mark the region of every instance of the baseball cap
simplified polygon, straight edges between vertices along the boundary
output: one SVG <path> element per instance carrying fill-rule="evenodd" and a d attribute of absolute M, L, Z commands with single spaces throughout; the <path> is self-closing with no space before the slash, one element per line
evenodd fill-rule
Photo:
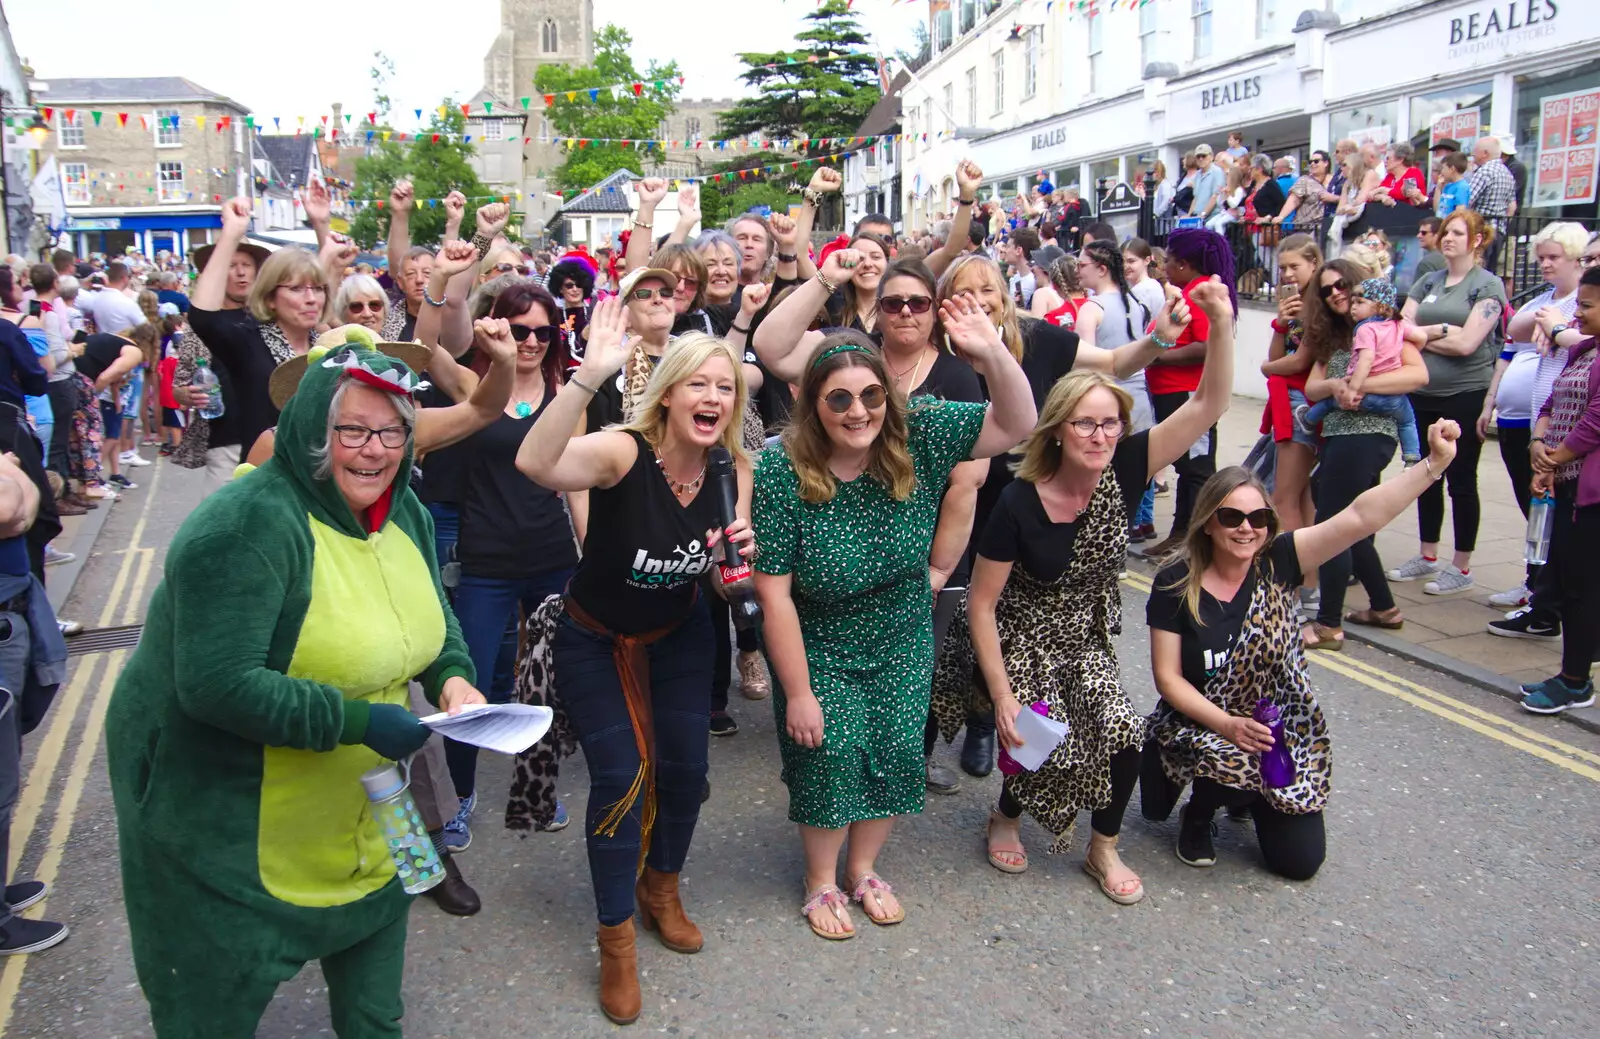
<path fill-rule="evenodd" d="M 1067 255 L 1064 249 L 1053 245 L 1045 245 L 1032 251 L 1029 258 L 1030 265 L 1048 270 L 1059 260 Z"/>
<path fill-rule="evenodd" d="M 1213 156 L 1213 150 L 1209 144 L 1203 143 L 1195 147 L 1194 154 L 1197 156 Z"/>

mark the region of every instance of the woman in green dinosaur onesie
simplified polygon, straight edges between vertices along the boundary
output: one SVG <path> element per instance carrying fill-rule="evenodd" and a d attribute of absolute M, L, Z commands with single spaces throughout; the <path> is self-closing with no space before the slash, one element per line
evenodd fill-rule
<path fill-rule="evenodd" d="M 409 904 L 358 780 L 363 771 L 417 751 L 429 733 L 406 708 L 408 679 L 420 680 L 428 699 L 452 711 L 482 698 L 455 619 L 443 601 L 429 517 L 405 482 L 412 465 L 415 376 L 402 364 L 377 352 L 345 347 L 315 362 L 281 415 L 273 457 L 248 479 L 234 482 L 200 504 L 173 539 L 162 585 L 153 594 L 142 642 L 119 679 L 107 719 L 107 755 L 118 819 L 124 892 L 136 966 L 159 1039 L 225 1039 L 251 1037 L 277 986 L 316 958 L 328 983 L 334 1030 L 343 1039 L 400 1035 L 402 969 Z"/>

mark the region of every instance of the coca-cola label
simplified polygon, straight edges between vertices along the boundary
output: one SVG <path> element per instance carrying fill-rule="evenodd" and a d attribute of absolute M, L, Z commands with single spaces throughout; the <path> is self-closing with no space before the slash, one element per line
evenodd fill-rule
<path fill-rule="evenodd" d="M 750 577 L 751 571 L 749 564 L 744 561 L 734 565 L 724 565 L 720 567 L 721 580 L 724 586 L 735 584 Z"/>

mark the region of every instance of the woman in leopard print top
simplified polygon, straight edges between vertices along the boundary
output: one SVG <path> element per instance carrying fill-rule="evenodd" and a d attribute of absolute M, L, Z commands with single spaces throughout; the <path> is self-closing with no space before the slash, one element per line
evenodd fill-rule
<path fill-rule="evenodd" d="M 1367 491 L 1339 513 L 1315 525 L 1282 534 L 1266 488 L 1244 467 L 1229 467 L 1208 480 L 1198 496 L 1195 513 L 1176 561 L 1158 574 L 1147 608 L 1153 673 L 1162 701 L 1150 716 L 1141 785 L 1144 816 L 1166 820 L 1183 787 L 1193 781 L 1194 793 L 1181 812 L 1176 856 L 1189 865 L 1203 867 L 1215 864 L 1213 815 L 1218 807 L 1249 809 L 1267 869 L 1288 879 L 1309 880 L 1325 859 L 1324 809 L 1331 786 L 1331 747 L 1326 723 L 1309 685 L 1303 647 L 1297 636 L 1297 592 L 1303 573 L 1381 529 L 1443 475 L 1455 455 L 1460 426 L 1440 419 L 1428 431 L 1430 451 L 1424 462 Z M 1277 706 L 1296 773 L 1287 786 L 1268 786 L 1263 780 L 1259 755 L 1273 744 L 1272 730 L 1251 717 L 1262 697 Z"/>

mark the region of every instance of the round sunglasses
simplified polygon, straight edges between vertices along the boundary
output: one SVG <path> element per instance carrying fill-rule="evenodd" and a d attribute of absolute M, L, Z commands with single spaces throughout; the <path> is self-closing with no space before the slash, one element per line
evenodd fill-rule
<path fill-rule="evenodd" d="M 1229 529 L 1235 529 L 1248 522 L 1251 528 L 1257 530 L 1268 529 L 1273 519 L 1273 513 L 1270 508 L 1265 507 L 1247 512 L 1236 508 L 1223 506 L 1217 509 L 1214 515 L 1220 526 Z"/>
<path fill-rule="evenodd" d="M 1349 295 L 1349 287 L 1347 282 L 1341 278 L 1333 283 L 1319 285 L 1318 292 L 1320 297 L 1324 300 L 1329 299 L 1335 291 Z"/>
<path fill-rule="evenodd" d="M 885 405 L 887 396 L 885 388 L 877 383 L 864 388 L 859 395 L 842 388 L 832 391 L 824 396 L 823 401 L 831 411 L 837 414 L 846 414 L 856 400 L 860 400 L 863 407 L 872 412 Z"/>

